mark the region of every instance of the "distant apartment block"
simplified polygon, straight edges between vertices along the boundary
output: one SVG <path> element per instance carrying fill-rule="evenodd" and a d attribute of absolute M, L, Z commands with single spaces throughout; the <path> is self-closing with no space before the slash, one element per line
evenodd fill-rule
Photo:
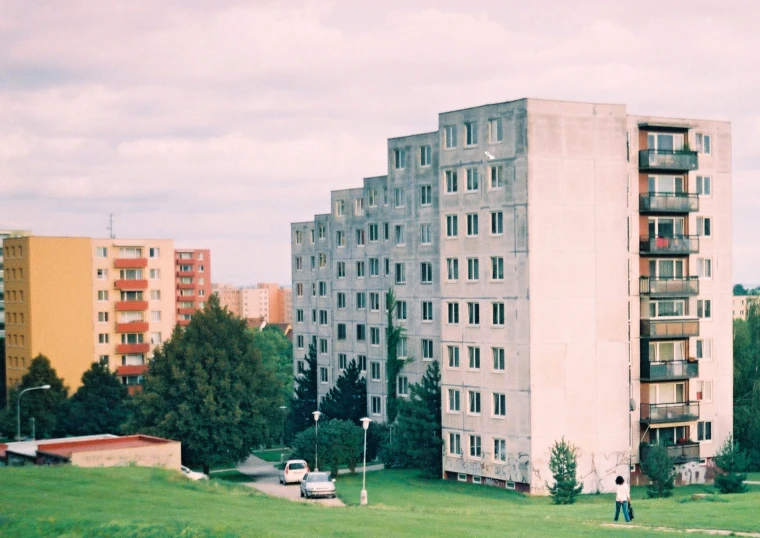
<path fill-rule="evenodd" d="M 747 319 L 749 313 L 749 309 L 754 305 L 760 305 L 760 296 L 747 295 L 745 296 L 733 296 L 733 319 Z"/>
<path fill-rule="evenodd" d="M 5 239 L 30 235 L 30 232 L 17 230 L 0 230 L 0 345 L 2 347 L 5 336 L 5 312 L 4 289 L 4 263 L 2 246 Z"/>
<path fill-rule="evenodd" d="M 178 325 L 185 326 L 190 322 L 195 311 L 203 308 L 212 291 L 210 267 L 210 252 L 207 248 L 200 250 L 175 250 L 176 286 L 177 290 L 176 303 L 176 317 Z"/>
<path fill-rule="evenodd" d="M 404 399 L 432 360 L 441 363 L 444 460 L 444 478 L 541 493 L 551 476 L 548 466 L 550 447 L 563 436 L 580 449 L 579 468 L 587 492 L 613 490 L 615 475 L 638 477 L 640 461 L 655 442 L 667 446 L 683 482 L 704 482 L 707 463 L 732 428 L 731 131 L 726 122 L 632 116 L 624 106 L 525 99 L 439 114 L 437 131 L 387 140 L 388 175 L 366 178 L 362 187 L 331 192 L 330 212 L 291 225 L 295 373 L 310 343 L 318 349 L 319 392 L 326 395 L 350 360 L 356 360 L 368 378 L 368 416 L 381 421 L 386 419 L 385 291 L 392 288 L 398 301 L 395 316 L 407 333 L 398 348 L 398 356 L 411 358 L 397 379 L 397 393 Z"/>
<path fill-rule="evenodd" d="M 219 297 L 221 306 L 225 307 L 232 313 L 245 319 L 254 320 L 261 320 L 267 323 L 292 323 L 292 302 L 290 290 L 275 283 L 260 283 L 255 287 L 234 287 L 230 284 L 213 284 L 213 290 Z"/>
<path fill-rule="evenodd" d="M 228 283 L 214 283 L 212 286 L 212 292 L 218 296 L 221 306 L 236 316 L 241 317 L 240 298 L 240 294 L 239 289 L 232 284 Z"/>

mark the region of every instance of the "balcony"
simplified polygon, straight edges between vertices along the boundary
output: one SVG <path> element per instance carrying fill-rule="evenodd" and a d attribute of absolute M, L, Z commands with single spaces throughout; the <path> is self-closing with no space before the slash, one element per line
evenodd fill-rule
<path fill-rule="evenodd" d="M 694 378 L 698 377 L 699 373 L 698 362 L 694 361 L 677 360 L 657 362 L 650 362 L 646 357 L 642 357 L 641 362 L 641 381 L 653 382 L 672 381 Z"/>
<path fill-rule="evenodd" d="M 114 285 L 115 289 L 124 290 L 142 290 L 148 288 L 148 281 L 143 279 L 138 280 L 115 280 Z"/>
<path fill-rule="evenodd" d="M 640 337 L 643 339 L 678 339 L 699 336 L 699 321 L 695 318 L 685 319 L 680 318 L 676 319 L 644 319 L 640 320 Z"/>
<path fill-rule="evenodd" d="M 699 240 L 698 236 L 675 235 L 671 237 L 657 237 L 641 236 L 639 248 L 641 254 L 664 255 L 686 255 L 699 252 Z"/>
<path fill-rule="evenodd" d="M 115 329 L 117 333 L 143 333 L 148 331 L 149 327 L 148 322 L 140 321 L 136 321 L 132 322 L 122 323 L 117 323 Z"/>
<path fill-rule="evenodd" d="M 646 193 L 640 194 L 640 211 L 651 213 L 685 213 L 698 211 L 699 207 L 699 199 L 697 195 L 685 193 L 651 193 Z"/>
<path fill-rule="evenodd" d="M 194 271 L 177 271 L 175 275 L 179 278 L 184 277 L 189 277 L 191 278 L 197 276 L 197 273 Z"/>
<path fill-rule="evenodd" d="M 192 315 L 192 314 L 196 313 L 197 309 L 195 308 L 178 308 L 177 310 L 177 314 L 181 315 L 188 314 Z"/>
<path fill-rule="evenodd" d="M 698 277 L 689 277 L 677 279 L 673 278 L 652 278 L 644 276 L 640 278 L 640 295 L 648 295 L 652 297 L 682 297 L 695 296 L 699 294 L 699 282 Z"/>
<path fill-rule="evenodd" d="M 700 457 L 699 443 L 695 442 L 688 442 L 671 445 L 666 445 L 665 447 L 669 456 L 674 464 L 681 464 L 693 461 L 698 461 Z M 645 443 L 640 444 L 639 457 L 639 461 L 645 461 L 651 449 L 652 445 Z"/>
<path fill-rule="evenodd" d="M 639 170 L 664 170 L 685 171 L 698 169 L 698 161 L 697 152 L 691 151 L 664 151 L 648 149 L 639 151 Z"/>
<path fill-rule="evenodd" d="M 147 258 L 118 258 L 114 260 L 114 267 L 118 269 L 127 269 L 146 268 L 148 264 Z"/>
<path fill-rule="evenodd" d="M 640 422 L 648 424 L 655 424 L 672 423 L 696 421 L 699 417 L 699 402 L 681 402 L 677 403 L 647 404 L 641 403 L 641 415 Z"/>
<path fill-rule="evenodd" d="M 116 349 L 116 353 L 119 354 L 147 353 L 150 349 L 150 344 L 146 343 L 135 343 L 133 344 L 117 344 Z"/>
<path fill-rule="evenodd" d="M 116 311 L 144 311 L 148 309 L 148 301 L 132 300 L 130 301 L 119 301 L 115 303 L 115 307 Z"/>
<path fill-rule="evenodd" d="M 194 289 L 196 288 L 196 284 L 192 283 L 177 283 L 176 285 L 177 289 Z"/>

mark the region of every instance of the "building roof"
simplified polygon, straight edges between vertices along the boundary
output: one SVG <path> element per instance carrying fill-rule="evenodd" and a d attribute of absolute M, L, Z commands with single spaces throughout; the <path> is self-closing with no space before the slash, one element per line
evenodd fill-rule
<path fill-rule="evenodd" d="M 36 450 L 40 454 L 50 455 L 70 459 L 72 454 L 80 452 L 89 452 L 105 450 L 123 449 L 140 447 L 153 446 L 158 444 L 175 443 L 179 442 L 162 438 L 138 434 L 129 436 L 105 439 L 75 440 L 46 444 Z"/>
<path fill-rule="evenodd" d="M 76 437 L 26 441 L 14 442 L 3 445 L 5 452 L 12 452 L 15 454 L 31 457 L 35 457 L 39 447 L 64 442 L 84 442 L 118 438 L 115 434 L 98 434 L 96 435 L 82 436 Z"/>

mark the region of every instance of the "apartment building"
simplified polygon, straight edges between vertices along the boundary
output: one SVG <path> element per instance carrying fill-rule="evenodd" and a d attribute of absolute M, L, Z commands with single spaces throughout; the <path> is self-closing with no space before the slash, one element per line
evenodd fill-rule
<path fill-rule="evenodd" d="M 232 313 L 245 319 L 254 320 L 262 320 L 267 323 L 290 323 L 292 319 L 292 301 L 290 289 L 284 288 L 275 283 L 260 283 L 256 286 L 236 287 L 230 284 L 213 284 L 213 292 L 219 296 L 221 306 L 225 307 Z"/>
<path fill-rule="evenodd" d="M 203 308 L 212 291 L 210 267 L 211 267 L 210 250 L 206 249 L 196 249 L 192 250 L 175 250 L 176 291 L 176 317 L 178 325 L 185 326 L 190 322 L 195 311 Z"/>
<path fill-rule="evenodd" d="M 760 296 L 745 295 L 743 296 L 733 296 L 733 319 L 742 319 L 746 320 L 748 316 L 750 308 L 754 305 L 760 304 Z"/>
<path fill-rule="evenodd" d="M 445 478 L 541 493 L 550 477 L 548 462 L 551 445 L 562 437 L 579 447 L 579 473 L 587 491 L 611 491 L 617 474 L 637 476 L 639 459 L 655 441 L 669 447 L 683 481 L 704 481 L 705 465 L 732 427 L 731 266 L 731 175 L 730 126 L 722 122 L 630 116 L 625 106 L 525 99 L 440 114 L 437 131 L 388 140 L 388 175 L 366 178 L 362 187 L 332 192 L 330 213 L 291 225 L 295 373 L 311 342 L 317 349 L 321 396 L 329 390 L 349 361 L 356 360 L 368 374 L 368 414 L 377 421 L 386 419 L 384 293 L 392 288 L 397 298 L 396 317 L 406 331 L 398 356 L 410 358 L 399 377 L 397 392 L 403 398 L 433 360 L 441 363 Z"/>
<path fill-rule="evenodd" d="M 239 289 L 230 283 L 212 283 L 212 292 L 218 296 L 221 307 L 226 308 L 231 313 L 239 317 L 241 316 L 240 299 Z"/>

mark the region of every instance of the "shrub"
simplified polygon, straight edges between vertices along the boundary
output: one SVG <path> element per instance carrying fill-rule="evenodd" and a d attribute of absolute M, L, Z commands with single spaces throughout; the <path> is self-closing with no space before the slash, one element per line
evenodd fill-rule
<path fill-rule="evenodd" d="M 664 446 L 657 444 L 651 446 L 650 450 L 645 460 L 640 463 L 643 471 L 650 480 L 646 490 L 648 498 L 665 498 L 671 496 L 675 481 L 675 476 L 674 463 Z"/>
<path fill-rule="evenodd" d="M 748 459 L 746 453 L 740 448 L 739 443 L 734 441 L 733 436 L 729 435 L 720 449 L 715 455 L 714 461 L 717 468 L 714 481 L 716 486 L 721 493 L 742 493 L 748 490 L 744 482 L 747 478 L 746 472 L 748 464 Z"/>

